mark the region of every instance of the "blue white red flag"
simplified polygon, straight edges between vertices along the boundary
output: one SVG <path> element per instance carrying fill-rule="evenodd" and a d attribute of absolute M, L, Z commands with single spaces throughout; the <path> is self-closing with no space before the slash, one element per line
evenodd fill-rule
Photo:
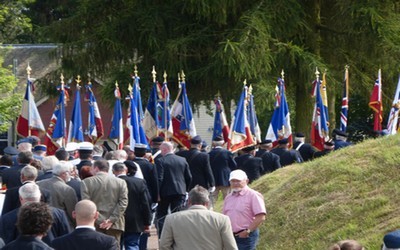
<path fill-rule="evenodd" d="M 161 87 L 159 84 L 157 85 L 158 101 L 158 106 L 157 106 L 159 130 L 160 131 L 159 135 L 163 136 L 164 138 L 168 138 L 172 136 L 173 134 L 173 128 L 171 119 L 170 100 L 170 94 L 168 89 L 167 82 L 164 82 Z"/>
<path fill-rule="evenodd" d="M 399 79 L 394 97 L 392 104 L 392 108 L 391 108 L 388 120 L 387 126 L 388 134 L 396 134 L 399 127 L 398 120 L 399 111 L 400 105 L 400 76 Z"/>
<path fill-rule="evenodd" d="M 111 124 L 111 128 L 110 132 L 109 137 L 115 144 L 118 150 L 123 148 L 124 141 L 123 138 L 124 129 L 123 131 L 122 111 L 121 102 L 121 96 L 118 85 L 117 83 L 116 86 L 114 93 L 116 100 L 115 99 L 114 111 Z"/>
<path fill-rule="evenodd" d="M 244 86 L 231 124 L 230 134 L 229 135 L 228 150 L 235 152 L 243 148 L 257 144 L 254 140 L 251 132 L 249 123 L 247 117 L 247 88 L 248 87 Z"/>
<path fill-rule="evenodd" d="M 285 138 L 289 139 L 289 144 L 292 145 L 292 131 L 290 121 L 290 113 L 285 94 L 285 84 L 283 78 L 278 78 L 278 84 L 276 88 L 276 92 L 275 99 L 276 97 L 275 107 L 271 121 L 269 126 L 267 132 L 265 139 L 268 139 L 272 141 L 274 146 L 278 144 L 278 140 Z"/>
<path fill-rule="evenodd" d="M 17 132 L 20 136 L 25 137 L 32 135 L 39 136 L 40 133 L 45 131 L 45 129 L 39 113 L 35 103 L 33 94 L 32 93 L 33 85 L 32 81 L 28 78 L 27 85 L 25 95 L 23 100 L 21 113 L 19 117 L 17 123 Z"/>
<path fill-rule="evenodd" d="M 313 116 L 311 132 L 311 144 L 320 150 L 323 150 L 325 141 L 329 140 L 329 122 L 326 91 L 326 80 L 324 76 L 322 84 L 319 77 L 314 81 L 315 89 L 315 94 L 314 92 L 315 100 Z"/>
<path fill-rule="evenodd" d="M 186 84 L 183 80 L 179 85 L 180 87 L 179 92 L 177 97 L 172 107 L 171 114 L 172 114 L 173 134 L 173 138 L 176 142 L 185 147 L 190 148 L 190 141 L 192 137 L 196 136 L 196 130 L 192 110 L 187 94 L 186 88 Z"/>
<path fill-rule="evenodd" d="M 82 120 L 82 116 L 80 100 L 81 100 L 80 95 L 80 88 L 81 88 L 78 83 L 76 86 L 75 99 L 73 108 L 72 115 L 69 126 L 68 138 L 67 142 L 80 142 L 84 141 L 83 129 Z"/>
<path fill-rule="evenodd" d="M 218 136 L 222 136 L 226 144 L 229 140 L 229 125 L 226 118 L 225 112 L 224 112 L 222 103 L 219 97 L 217 99 L 216 97 L 214 101 L 215 105 L 215 113 L 214 122 L 213 135 L 213 139 Z"/>
<path fill-rule="evenodd" d="M 138 101 L 134 97 L 138 98 L 137 94 L 135 95 L 135 91 L 131 92 L 131 85 L 130 87 L 130 95 L 128 96 L 129 100 L 129 106 L 127 118 L 126 125 L 128 131 L 130 146 L 131 149 L 134 150 L 135 144 L 138 143 L 148 145 L 148 141 L 147 140 L 143 129 L 141 125 L 140 116 L 137 105 Z"/>
<path fill-rule="evenodd" d="M 383 107 L 382 102 L 382 92 L 381 69 L 379 69 L 378 74 L 378 79 L 375 81 L 373 90 L 371 95 L 369 104 L 370 108 L 374 111 L 374 131 L 381 131 L 382 129 L 382 124 L 381 126 L 382 120 Z"/>
<path fill-rule="evenodd" d="M 343 86 L 343 91 L 342 104 L 340 116 L 340 130 L 344 132 L 346 132 L 347 127 L 348 115 L 348 111 L 349 105 L 348 107 L 349 99 L 349 76 L 348 67 L 346 66 L 344 79 Z"/>
<path fill-rule="evenodd" d="M 86 98 L 85 98 L 89 105 L 88 114 L 88 127 L 86 132 L 88 136 L 91 140 L 94 145 L 104 134 L 104 130 L 102 121 L 99 108 L 94 94 L 92 90 L 92 82 L 91 84 L 90 80 L 86 86 Z"/>
<path fill-rule="evenodd" d="M 248 90 L 248 101 L 247 116 L 251 132 L 255 141 L 258 143 L 262 142 L 261 141 L 261 133 L 258 121 L 257 115 L 255 109 L 254 99 L 254 95 L 252 93 L 252 87 L 250 86 Z"/>
<path fill-rule="evenodd" d="M 58 148 L 64 146 L 67 132 L 66 131 L 66 120 L 65 115 L 66 95 L 67 91 L 63 81 L 61 85 L 58 89 L 60 92 L 60 94 L 53 113 L 49 126 L 47 130 L 44 144 L 47 146 L 47 155 L 54 155 Z"/>

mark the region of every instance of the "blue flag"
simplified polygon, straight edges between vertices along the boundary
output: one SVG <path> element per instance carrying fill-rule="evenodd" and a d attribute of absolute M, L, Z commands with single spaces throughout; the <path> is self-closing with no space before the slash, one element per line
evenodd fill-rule
<path fill-rule="evenodd" d="M 80 99 L 80 86 L 78 85 L 77 84 L 76 88 L 74 105 L 70 122 L 68 137 L 68 142 L 80 142 L 84 141 L 83 130 L 82 120 Z"/>
<path fill-rule="evenodd" d="M 121 95 L 117 84 L 116 83 L 116 88 L 114 93 L 116 98 L 114 107 L 114 111 L 111 124 L 112 126 L 110 132 L 109 138 L 113 140 L 117 147 L 117 149 L 122 149 L 123 147 L 123 130 L 122 113 L 121 100 Z"/>

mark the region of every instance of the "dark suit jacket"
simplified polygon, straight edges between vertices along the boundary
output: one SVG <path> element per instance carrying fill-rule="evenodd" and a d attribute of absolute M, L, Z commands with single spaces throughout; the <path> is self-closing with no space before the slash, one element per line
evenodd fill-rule
<path fill-rule="evenodd" d="M 230 186 L 229 179 L 229 175 L 232 170 L 236 169 L 236 162 L 234 161 L 232 152 L 229 151 L 220 147 L 217 147 L 212 149 L 209 153 L 210 163 L 214 178 L 216 187 L 217 186 Z"/>
<path fill-rule="evenodd" d="M 2 249 L 9 250 L 21 249 L 28 250 L 50 250 L 54 248 L 49 247 L 47 244 L 33 236 L 19 236 L 17 239 L 3 247 Z"/>
<path fill-rule="evenodd" d="M 259 149 L 256 154 L 255 156 L 261 158 L 263 162 L 263 166 L 264 172 L 261 174 L 273 172 L 274 171 L 281 167 L 280 161 L 280 157 L 277 155 L 264 149 Z"/>
<path fill-rule="evenodd" d="M 185 195 L 188 190 L 189 192 L 189 186 L 192 180 L 192 175 L 190 171 L 189 166 L 185 159 L 185 158 L 170 153 L 158 159 L 156 162 L 158 177 L 159 187 L 159 191 L 160 197 L 164 197 L 176 195 Z"/>
<path fill-rule="evenodd" d="M 72 178 L 69 182 L 65 183 L 69 186 L 73 188 L 77 196 L 78 201 L 82 200 L 81 199 L 81 193 L 80 189 L 81 181 L 77 179 Z"/>
<path fill-rule="evenodd" d="M 282 167 L 292 164 L 296 162 L 299 163 L 303 162 L 303 160 L 299 152 L 295 150 L 289 150 L 282 148 L 275 148 L 270 152 L 277 154 L 280 158 L 280 162 Z"/>
<path fill-rule="evenodd" d="M 19 192 L 19 190 L 20 186 L 6 190 L 5 197 L 2 210 L 2 215 L 16 208 L 20 207 Z M 41 201 L 46 203 L 50 203 L 50 199 L 51 199 L 49 190 L 43 187 L 39 187 L 39 188 L 41 192 Z M 24 184 L 28 183 L 30 182 L 26 182 Z"/>
<path fill-rule="evenodd" d="M 53 219 L 53 223 L 46 236 L 42 239 L 45 243 L 50 245 L 53 239 L 69 233 L 72 231 L 69 224 L 67 217 L 64 211 L 57 208 L 51 207 L 51 210 Z M 0 217 L 0 236 L 4 241 L 7 244 L 12 241 L 16 239 L 19 235 L 16 225 L 19 208 L 17 208 L 5 214 Z"/>
<path fill-rule="evenodd" d="M 53 175 L 51 170 L 49 171 L 48 171 L 41 175 L 37 177 L 36 181 L 38 181 L 51 178 Z"/>
<path fill-rule="evenodd" d="M 186 158 L 187 163 L 188 162 L 192 176 L 192 181 L 189 187 L 190 191 L 194 186 L 199 185 L 207 189 L 210 187 L 216 186 L 215 185 L 214 177 L 211 169 L 209 156 L 208 154 L 193 148 L 189 150 L 179 152 L 179 155 Z"/>
<path fill-rule="evenodd" d="M 318 150 L 311 145 L 307 143 L 304 143 L 298 150 L 304 161 L 308 161 L 313 159 L 314 155 L 314 153 L 318 151 Z M 293 148 L 293 149 L 297 149 L 300 143 L 298 141 L 294 143 Z"/>
<path fill-rule="evenodd" d="M 151 197 L 151 201 L 149 202 L 156 203 L 157 203 L 158 199 L 158 188 L 157 171 L 155 165 L 151 163 L 146 159 L 141 157 L 136 157 L 134 160 L 140 167 L 145 180 Z"/>
<path fill-rule="evenodd" d="M 55 239 L 53 240 L 52 245 L 55 249 L 60 250 L 78 250 L 82 249 L 89 250 L 96 250 L 100 249 L 105 250 L 119 250 L 119 245 L 115 238 L 93 230 L 89 228 L 80 228 L 76 229 L 71 233 Z"/>
<path fill-rule="evenodd" d="M 2 175 L 2 179 L 3 185 L 6 184 L 7 188 L 8 189 L 21 186 L 22 184 L 20 180 L 20 173 L 22 169 L 22 168 L 26 166 L 26 164 L 21 164 L 17 166 L 13 166 L 9 168 L 4 170 Z"/>
<path fill-rule="evenodd" d="M 235 160 L 237 164 L 237 168 L 243 170 L 247 175 L 250 183 L 255 180 L 259 178 L 264 171 L 263 166 L 262 159 L 258 157 L 255 157 L 249 154 L 243 154 L 235 158 Z"/>
<path fill-rule="evenodd" d="M 125 232 L 132 233 L 139 233 L 144 231 L 144 225 L 151 226 L 151 214 L 150 207 L 149 196 L 145 180 L 130 176 L 123 175 L 118 177 L 126 181 L 127 186 L 128 190 L 128 205 L 125 212 Z"/>

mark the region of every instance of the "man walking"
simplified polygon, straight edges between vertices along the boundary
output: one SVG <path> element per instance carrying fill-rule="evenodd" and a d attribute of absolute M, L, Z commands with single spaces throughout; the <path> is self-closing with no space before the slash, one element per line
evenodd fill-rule
<path fill-rule="evenodd" d="M 189 209 L 187 210 L 172 214 L 167 216 L 164 224 L 164 228 L 161 235 L 160 246 L 160 250 L 168 250 L 173 249 L 177 250 L 198 249 L 213 249 L 236 250 L 237 248 L 235 240 L 232 233 L 232 230 L 229 219 L 227 216 L 208 210 L 207 208 L 209 204 L 209 192 L 204 188 L 197 185 L 189 193 Z"/>
<path fill-rule="evenodd" d="M 259 230 L 258 228 L 265 219 L 266 215 L 266 210 L 263 195 L 247 186 L 248 182 L 249 181 L 245 172 L 241 170 L 233 170 L 230 175 L 230 181 L 232 193 L 229 194 L 224 201 L 223 210 L 223 214 L 227 215 L 230 219 L 235 239 L 239 250 L 255 250 L 258 242 L 259 234 Z"/>

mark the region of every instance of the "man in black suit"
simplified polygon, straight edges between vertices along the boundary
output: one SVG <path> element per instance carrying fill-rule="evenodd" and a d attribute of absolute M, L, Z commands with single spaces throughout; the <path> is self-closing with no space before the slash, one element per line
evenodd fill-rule
<path fill-rule="evenodd" d="M 287 138 L 283 138 L 278 141 L 279 146 L 278 147 L 271 150 L 271 152 L 277 154 L 280 158 L 280 162 L 282 167 L 295 163 L 299 163 L 303 162 L 303 160 L 300 154 L 297 150 L 290 150 L 289 147 L 289 142 Z"/>
<path fill-rule="evenodd" d="M 215 191 L 211 193 L 212 197 L 212 204 L 218 199 L 219 192 L 221 192 L 224 199 L 227 195 L 230 187 L 229 179 L 229 175 L 232 170 L 236 169 L 236 163 L 233 158 L 233 153 L 223 148 L 224 140 L 222 136 L 218 136 L 213 139 L 212 144 L 213 148 L 209 153 L 210 163 L 214 178 L 215 182 Z"/>
<path fill-rule="evenodd" d="M 315 158 L 317 158 L 328 154 L 334 151 L 335 147 L 335 145 L 333 141 L 331 140 L 327 140 L 329 141 L 324 142 L 324 149 L 321 151 L 319 151 L 315 152 L 314 157 Z"/>
<path fill-rule="evenodd" d="M 51 215 L 52 213 L 53 221 L 51 227 L 43 238 L 42 240 L 47 244 L 50 245 L 52 240 L 57 237 L 70 233 L 71 229 L 69 225 L 68 219 L 64 211 L 58 208 L 50 207 Z M 17 219 L 20 208 L 19 207 L 5 214 L 0 217 L 0 236 L 6 244 L 14 240 L 18 237 L 19 233 L 16 226 Z M 19 199 L 21 206 L 27 203 L 39 203 L 41 198 L 41 193 L 38 186 L 34 182 L 30 182 L 25 184 L 19 188 Z"/>
<path fill-rule="evenodd" d="M 299 133 L 299 132 L 295 134 L 294 142 L 293 147 L 293 149 L 298 150 L 304 161 L 308 161 L 313 159 L 314 155 L 314 153 L 318 151 L 317 149 L 310 144 L 305 142 L 305 136 L 303 133 Z"/>
<path fill-rule="evenodd" d="M 19 189 L 20 187 L 14 187 L 6 190 L 5 197 L 1 214 L 3 215 L 10 211 L 11 211 L 21 206 L 19 195 Z M 28 165 L 24 167 L 23 167 L 20 174 L 21 174 L 20 179 L 22 183 L 22 186 L 28 183 L 35 183 L 38 173 L 37 169 L 32 166 Z M 49 190 L 43 187 L 44 188 L 40 188 L 41 196 L 41 201 L 47 203 L 49 203 L 51 198 Z"/>
<path fill-rule="evenodd" d="M 34 160 L 32 152 L 26 151 L 22 152 L 21 152 L 17 155 L 17 159 L 18 165 L 16 165 L 4 170 L 2 176 L 2 183 L 6 185 L 7 189 L 15 187 L 20 187 L 22 184 L 20 178 L 20 173 L 23 167 L 24 167 L 29 164 Z"/>
<path fill-rule="evenodd" d="M 126 209 L 125 218 L 125 230 L 123 234 L 123 242 L 125 249 L 139 249 L 139 240 L 142 233 L 146 234 L 150 233 L 151 216 L 148 190 L 146 185 L 146 181 L 132 176 L 127 176 L 127 168 L 124 163 L 118 162 L 113 165 L 113 174 L 117 177 L 122 179 L 126 182 L 128 190 L 128 205 Z M 135 164 L 133 166 L 137 168 Z"/>
<path fill-rule="evenodd" d="M 184 158 L 176 155 L 173 153 L 174 149 L 172 142 L 163 142 L 160 147 L 162 156 L 156 162 L 159 184 L 159 190 L 160 200 L 157 209 L 157 226 L 159 238 L 161 234 L 163 224 L 169 208 L 172 213 L 180 210 L 184 204 L 186 195 L 189 190 L 189 186 L 192 180 L 192 175 L 188 164 Z"/>
<path fill-rule="evenodd" d="M 264 172 L 262 159 L 258 157 L 255 157 L 255 146 L 250 146 L 243 149 L 242 150 L 243 154 L 240 155 L 235 158 L 235 160 L 237 164 L 237 169 L 240 169 L 244 171 L 247 175 L 250 183 L 255 180 L 259 178 L 263 172 Z"/>
<path fill-rule="evenodd" d="M 257 151 L 255 156 L 258 157 L 262 158 L 264 172 L 261 174 L 273 172 L 274 171 L 281 167 L 280 161 L 280 157 L 277 155 L 269 151 L 273 148 L 272 140 L 265 140 L 261 142 L 259 146 L 259 150 Z"/>
<path fill-rule="evenodd" d="M 189 187 L 190 191 L 194 186 L 199 185 L 205 188 L 210 192 L 213 192 L 215 189 L 215 183 L 213 174 L 211 169 L 209 155 L 206 153 L 200 151 L 202 146 L 202 140 L 200 136 L 196 136 L 191 139 L 191 146 L 190 150 L 182 151 L 176 154 L 179 156 L 185 157 L 189 165 L 192 176 L 192 181 Z"/>
<path fill-rule="evenodd" d="M 72 233 L 63 236 L 55 239 L 52 241 L 52 245 L 55 249 L 60 250 L 80 250 L 78 249 L 93 250 L 103 249 L 106 250 L 119 250 L 119 245 L 115 238 L 96 231 L 94 224 L 99 215 L 96 205 L 92 201 L 88 200 L 80 200 L 76 205 L 72 215 L 75 218 L 77 227 Z"/>

